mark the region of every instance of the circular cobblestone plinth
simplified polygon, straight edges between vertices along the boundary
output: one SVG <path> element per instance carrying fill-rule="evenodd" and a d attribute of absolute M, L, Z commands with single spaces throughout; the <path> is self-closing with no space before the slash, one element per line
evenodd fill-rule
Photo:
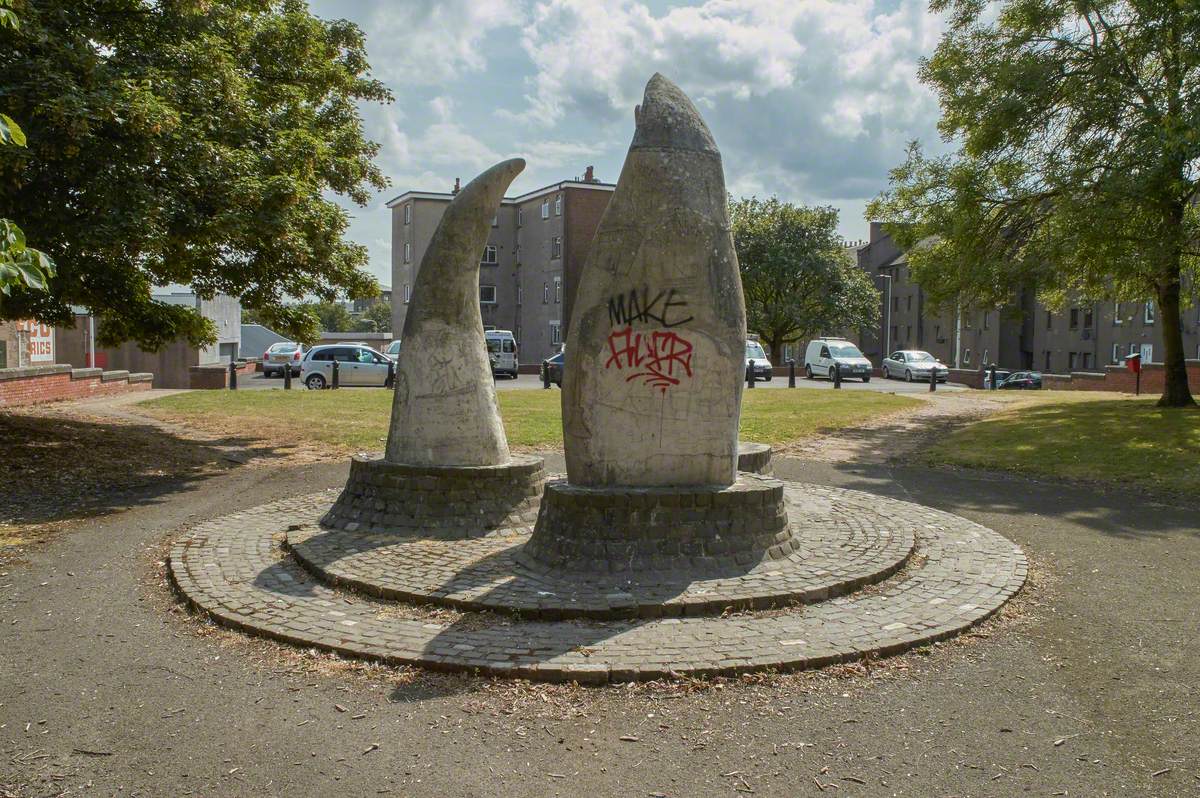
<path fill-rule="evenodd" d="M 577 618 L 663 617 L 712 614 L 728 610 L 758 609 L 822 601 L 887 578 L 904 565 L 923 526 L 904 518 L 883 523 L 870 507 L 847 504 L 844 496 L 812 485 L 798 501 L 796 491 L 785 491 L 785 501 L 799 549 L 781 560 L 768 560 L 733 577 L 707 577 L 685 572 L 594 574 L 525 568 L 518 560 L 521 549 L 529 539 L 528 532 L 498 535 L 467 541 L 444 541 L 326 530 L 311 524 L 287 531 L 287 547 L 299 563 L 323 581 L 389 600 L 436 604 L 461 609 L 514 613 L 525 618 Z"/>
<path fill-rule="evenodd" d="M 772 475 L 772 447 L 766 444 L 747 442 L 738 442 L 738 466 L 736 470 L 764 475 Z"/>
<path fill-rule="evenodd" d="M 429 613 L 409 605 L 349 596 L 315 578 L 275 543 L 291 525 L 315 525 L 333 497 L 327 493 L 307 501 L 284 500 L 201 524 L 173 545 L 169 563 L 171 578 L 190 603 L 224 625 L 284 641 L 387 663 L 538 679 L 594 683 L 668 677 L 731 674 L 764 669 L 792 670 L 860 659 L 866 655 L 887 655 L 957 634 L 991 615 L 1019 590 L 1026 577 L 1026 560 L 1020 548 L 986 528 L 941 511 L 858 492 L 785 483 L 789 505 L 811 505 L 821 496 L 833 513 L 855 515 L 874 528 L 891 529 L 897 520 L 919 531 L 915 553 L 901 571 L 869 589 L 805 606 L 768 612 L 621 620 L 578 619 L 569 621 L 522 620 L 500 615 L 471 615 L 452 622 L 433 622 Z"/>
<path fill-rule="evenodd" d="M 385 462 L 380 455 L 358 455 L 352 459 L 349 479 L 337 500 L 320 521 L 329 528 L 357 532 L 385 533 L 394 536 L 418 536 L 446 539 L 474 538 L 527 525 L 536 519 L 539 496 L 546 479 L 542 457 L 514 454 L 510 463 L 497 466 L 422 466 Z"/>
<path fill-rule="evenodd" d="M 725 487 L 586 487 L 570 484 L 564 477 L 547 481 L 533 534 L 517 556 L 520 563 L 533 571 L 613 574 L 651 572 L 703 576 L 743 574 L 762 561 L 782 559 L 800 547 L 788 524 L 781 480 L 739 471 L 733 484 Z"/>

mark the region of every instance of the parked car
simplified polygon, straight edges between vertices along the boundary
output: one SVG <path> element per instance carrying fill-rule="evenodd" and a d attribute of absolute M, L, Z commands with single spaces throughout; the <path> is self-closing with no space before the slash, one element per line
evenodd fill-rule
<path fill-rule="evenodd" d="M 746 358 L 745 367 L 748 372 L 752 370 L 755 380 L 771 381 L 773 374 L 773 367 L 761 344 L 755 340 L 746 340 Z"/>
<path fill-rule="evenodd" d="M 301 344 L 294 342 L 278 342 L 270 345 L 264 353 L 262 359 L 262 370 L 265 378 L 270 378 L 277 375 L 283 377 L 285 367 L 290 369 L 292 376 L 299 376 L 301 372 L 301 363 L 305 349 Z"/>
<path fill-rule="evenodd" d="M 493 359 L 493 375 L 503 374 L 515 379 L 518 375 L 519 365 L 516 341 L 511 331 L 503 330 L 489 330 L 484 333 L 490 355 L 495 355 Z"/>
<path fill-rule="evenodd" d="M 1012 372 L 1002 369 L 995 369 L 995 387 L 999 387 L 1011 376 Z M 982 389 L 992 389 L 992 371 L 988 368 L 984 368 L 983 374 Z"/>
<path fill-rule="evenodd" d="M 1014 372 L 1006 379 L 998 385 L 998 389 L 1021 390 L 1019 389 L 1034 390 L 1042 388 L 1042 376 L 1040 372 Z"/>
<path fill-rule="evenodd" d="M 333 364 L 336 360 L 339 365 L 339 386 L 379 386 L 390 387 L 389 376 L 392 372 L 390 358 L 365 345 L 331 344 L 313 347 L 302 360 L 301 378 L 307 388 L 315 390 L 328 387 L 332 384 Z"/>
<path fill-rule="evenodd" d="M 935 377 L 938 382 L 946 382 L 949 376 L 949 368 L 927 352 L 920 350 L 898 350 L 882 360 L 881 369 L 882 377 L 886 379 L 901 378 L 909 382 L 918 381 L 929 382 L 931 370 L 935 372 Z"/>
<path fill-rule="evenodd" d="M 835 371 L 840 368 L 841 376 L 859 378 L 865 383 L 871 380 L 872 364 L 855 345 L 843 338 L 823 337 L 809 341 L 805 354 L 804 368 L 806 379 L 812 379 L 818 375 L 834 379 Z"/>
<path fill-rule="evenodd" d="M 392 341 L 384 351 L 384 353 L 394 360 L 398 357 L 401 345 L 401 340 L 397 339 Z"/>
<path fill-rule="evenodd" d="M 541 376 L 544 381 L 547 374 L 549 375 L 550 382 L 557 385 L 561 390 L 563 374 L 565 353 L 560 352 L 542 361 L 542 371 Z"/>

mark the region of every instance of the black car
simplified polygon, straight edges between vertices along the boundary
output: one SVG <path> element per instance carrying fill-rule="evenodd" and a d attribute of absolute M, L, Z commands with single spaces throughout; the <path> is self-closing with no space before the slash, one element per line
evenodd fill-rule
<path fill-rule="evenodd" d="M 542 362 L 542 378 L 544 383 L 547 373 L 549 376 L 549 381 L 558 386 L 561 390 L 564 364 L 564 353 L 561 352 L 547 359 Z"/>
<path fill-rule="evenodd" d="M 1020 389 L 1042 389 L 1042 375 L 1038 372 L 1014 372 L 998 385 L 999 389 L 1019 390 Z"/>

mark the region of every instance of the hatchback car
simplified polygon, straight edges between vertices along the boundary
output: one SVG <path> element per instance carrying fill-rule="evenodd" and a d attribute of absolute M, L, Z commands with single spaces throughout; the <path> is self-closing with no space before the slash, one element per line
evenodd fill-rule
<path fill-rule="evenodd" d="M 401 340 L 397 339 L 392 341 L 384 351 L 387 356 L 394 360 L 398 357 L 401 345 Z"/>
<path fill-rule="evenodd" d="M 547 374 L 549 377 L 549 381 L 561 388 L 564 368 L 564 353 L 560 352 L 543 361 L 541 377 L 544 381 Z"/>
<path fill-rule="evenodd" d="M 827 337 L 811 340 L 806 348 L 804 368 L 806 379 L 812 379 L 816 376 L 824 376 L 833 381 L 836 372 L 840 371 L 841 377 L 858 377 L 865 383 L 871 380 L 872 364 L 854 344 L 845 339 Z"/>
<path fill-rule="evenodd" d="M 920 350 L 897 350 L 882 361 L 881 372 L 884 379 L 901 378 L 908 382 L 919 381 L 928 382 L 933 371 L 937 382 L 947 382 L 950 369 L 927 352 Z"/>
<path fill-rule="evenodd" d="M 773 366 L 760 342 L 753 340 L 746 340 L 746 357 L 745 366 L 747 373 L 752 372 L 755 380 L 771 381 L 773 374 Z"/>
<path fill-rule="evenodd" d="M 290 369 L 292 376 L 300 376 L 304 349 L 301 344 L 294 342 L 277 342 L 270 345 L 264 353 L 262 359 L 262 370 L 265 378 L 270 378 L 277 375 L 283 377 L 285 368 Z"/>
<path fill-rule="evenodd" d="M 1002 382 L 999 382 L 998 388 L 1009 390 L 1037 390 L 1042 388 L 1042 376 L 1040 372 L 1015 372 Z"/>
<path fill-rule="evenodd" d="M 393 374 L 392 359 L 364 345 L 333 344 L 313 347 L 303 359 L 301 370 L 302 380 L 306 387 L 315 390 L 332 386 L 334 361 L 338 363 L 338 386 L 377 386 L 390 387 L 390 378 Z"/>

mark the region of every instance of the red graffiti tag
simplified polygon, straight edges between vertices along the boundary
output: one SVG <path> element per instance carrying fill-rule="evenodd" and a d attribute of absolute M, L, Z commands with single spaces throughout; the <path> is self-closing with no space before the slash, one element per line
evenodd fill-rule
<path fill-rule="evenodd" d="M 692 377 L 691 365 L 693 349 L 691 343 L 672 331 L 654 331 L 646 334 L 633 332 L 631 328 L 627 327 L 610 333 L 608 340 L 610 354 L 605 364 L 606 369 L 614 366 L 619 370 L 640 369 L 626 377 L 626 383 L 639 378 L 652 387 L 659 388 L 664 395 L 668 387 L 680 384 L 682 377 Z"/>

